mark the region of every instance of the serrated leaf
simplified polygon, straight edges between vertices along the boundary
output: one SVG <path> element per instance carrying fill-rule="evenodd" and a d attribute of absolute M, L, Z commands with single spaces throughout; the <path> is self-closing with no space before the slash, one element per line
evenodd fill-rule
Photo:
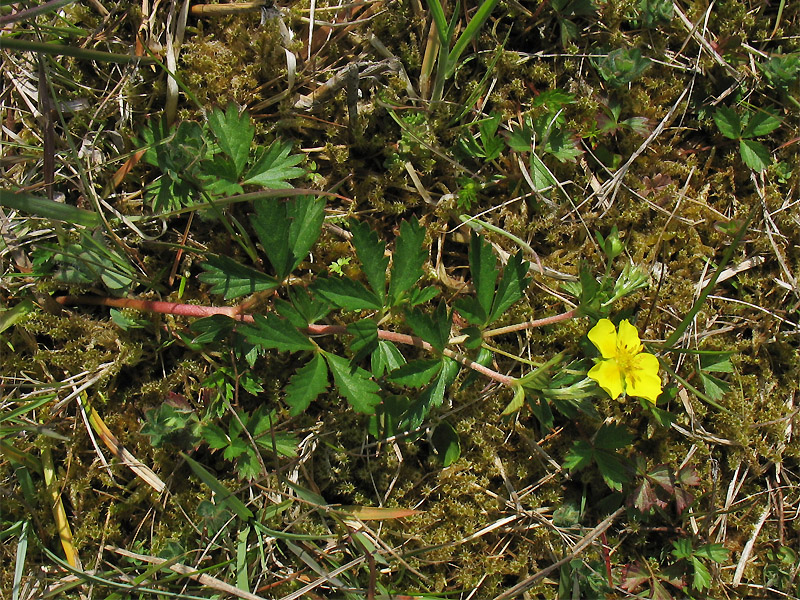
<path fill-rule="evenodd" d="M 309 253 L 319 236 L 324 218 L 325 199 L 308 196 L 302 196 L 286 200 L 274 198 L 264 198 L 254 202 L 254 213 L 251 217 L 251 223 L 268 258 L 280 280 L 285 279 Z"/>
<path fill-rule="evenodd" d="M 378 334 L 377 323 L 371 319 L 362 319 L 362 320 L 346 325 L 347 332 L 351 334 L 350 349 L 353 354 L 352 362 L 358 362 L 365 357 L 373 352 L 378 347 Z"/>
<path fill-rule="evenodd" d="M 316 294 L 338 307 L 347 310 L 378 310 L 382 307 L 382 303 L 375 293 L 365 287 L 361 282 L 347 278 L 335 277 L 331 278 L 325 277 L 320 277 L 313 283 L 313 289 Z"/>
<path fill-rule="evenodd" d="M 236 470 L 240 477 L 244 479 L 251 480 L 261 475 L 262 467 L 256 452 L 252 447 L 247 446 L 244 451 L 236 460 Z"/>
<path fill-rule="evenodd" d="M 242 437 L 231 437 L 229 444 L 224 448 L 223 457 L 227 460 L 233 460 L 248 450 L 248 443 Z"/>
<path fill-rule="evenodd" d="M 381 390 L 379 385 L 370 379 L 370 373 L 353 365 L 346 359 L 330 353 L 323 354 L 333 375 L 336 387 L 340 394 L 346 398 L 353 409 L 357 412 L 365 414 L 374 414 L 376 405 L 380 404 L 381 399 L 377 392 Z"/>
<path fill-rule="evenodd" d="M 593 445 L 597 448 L 610 450 L 622 448 L 629 446 L 633 442 L 634 436 L 624 426 L 613 424 L 604 424 L 598 431 L 595 437 Z"/>
<path fill-rule="evenodd" d="M 705 352 L 700 355 L 700 366 L 701 370 L 709 372 L 716 372 L 733 373 L 733 366 L 730 360 L 732 352 Z"/>
<path fill-rule="evenodd" d="M 293 286 L 288 289 L 289 302 L 279 299 L 275 299 L 275 308 L 277 312 L 289 320 L 298 328 L 303 328 L 315 323 L 326 316 L 333 307 L 326 301 L 310 293 L 308 289 L 302 286 Z"/>
<path fill-rule="evenodd" d="M 700 372 L 699 374 L 705 392 L 708 397 L 715 401 L 720 400 L 730 388 L 730 386 L 727 382 L 706 373 Z"/>
<path fill-rule="evenodd" d="M 567 453 L 563 467 L 571 471 L 580 470 L 590 465 L 594 456 L 594 450 L 585 440 L 578 440 L 573 443 L 571 448 Z"/>
<path fill-rule="evenodd" d="M 444 355 L 441 359 L 441 369 L 433 382 L 423 390 L 409 408 L 404 420 L 405 429 L 409 430 L 418 428 L 423 422 L 433 407 L 441 405 L 443 401 L 446 389 L 453 383 L 460 369 L 460 364 Z"/>
<path fill-rule="evenodd" d="M 419 308 L 413 308 L 406 311 L 405 316 L 407 323 L 418 337 L 429 343 L 437 350 L 441 352 L 448 343 L 450 334 L 452 314 L 448 312 L 447 308 L 444 302 L 440 302 L 435 312 L 432 316 L 422 312 Z"/>
<path fill-rule="evenodd" d="M 594 457 L 603 478 L 610 489 L 617 491 L 621 491 L 624 483 L 628 481 L 629 477 L 625 465 L 617 454 L 606 450 L 596 450 Z"/>
<path fill-rule="evenodd" d="M 201 429 L 200 434 L 204 441 L 213 449 L 221 449 L 227 447 L 229 444 L 229 440 L 227 435 L 222 428 L 212 423 L 206 423 Z"/>
<path fill-rule="evenodd" d="M 205 272 L 199 275 L 199 281 L 212 285 L 210 293 L 223 295 L 226 300 L 232 299 L 262 291 L 273 289 L 280 284 L 276 279 L 264 273 L 243 265 L 232 259 L 224 256 L 211 256 L 200 266 Z"/>
<path fill-rule="evenodd" d="M 389 290 L 389 296 L 392 306 L 396 306 L 402 299 L 404 294 L 421 278 L 424 273 L 422 267 L 428 255 L 428 251 L 423 245 L 425 234 L 417 219 L 413 217 L 412 221 L 405 221 L 401 224 L 400 233 L 396 241 L 395 249 L 392 260 L 391 276 Z"/>
<path fill-rule="evenodd" d="M 755 171 L 760 172 L 766 169 L 771 162 L 771 157 L 767 148 L 759 142 L 752 140 L 743 140 L 740 140 L 740 153 L 743 160 L 746 165 Z"/>
<path fill-rule="evenodd" d="M 726 137 L 732 139 L 739 139 L 741 135 L 741 121 L 739 116 L 732 108 L 724 107 L 718 107 L 713 116 L 713 118 L 720 132 Z"/>
<path fill-rule="evenodd" d="M 706 544 L 694 550 L 694 556 L 705 558 L 714 562 L 720 563 L 725 561 L 729 555 L 729 550 L 725 548 L 723 544 L 717 543 L 712 544 Z"/>
<path fill-rule="evenodd" d="M 216 495 L 216 500 L 218 504 L 225 505 L 237 515 L 240 519 L 247 520 L 253 518 L 253 512 L 240 500 L 207 470 L 200 464 L 185 453 L 181 452 L 181 455 L 198 478 L 210 488 Z"/>
<path fill-rule="evenodd" d="M 313 350 L 317 347 L 312 341 L 289 322 L 272 313 L 265 315 L 254 315 L 254 324 L 241 326 L 240 331 L 250 343 L 269 349 L 291 352 L 309 350 Z"/>
<path fill-rule="evenodd" d="M 204 344 L 219 341 L 226 338 L 233 329 L 236 322 L 231 318 L 225 315 L 214 315 L 195 320 L 188 328 L 197 334 L 192 342 L 196 344 Z"/>
<path fill-rule="evenodd" d="M 490 312 L 495 291 L 495 287 L 499 271 L 496 267 L 496 259 L 491 247 L 482 237 L 473 230 L 471 236 L 469 254 L 470 273 L 477 300 L 483 314 L 480 322 L 484 321 Z"/>
<path fill-rule="evenodd" d="M 319 354 L 315 354 L 313 358 L 296 372 L 290 379 L 285 389 L 286 394 L 285 401 L 289 406 L 291 415 L 296 416 L 304 412 L 315 399 L 328 388 L 328 372 L 325 361 Z"/>
<path fill-rule="evenodd" d="M 371 370 L 373 377 L 381 377 L 387 371 L 394 371 L 407 362 L 396 346 L 391 342 L 384 340 L 379 340 L 377 348 L 373 352 L 371 358 Z"/>
<path fill-rule="evenodd" d="M 271 452 L 274 452 L 283 457 L 293 458 L 297 456 L 297 452 L 298 440 L 292 434 L 285 432 L 273 432 L 270 434 L 262 435 L 254 439 L 257 445 Z"/>
<path fill-rule="evenodd" d="M 303 155 L 290 155 L 292 144 L 275 140 L 259 157 L 246 175 L 243 183 L 258 185 L 271 189 L 281 189 L 294 187 L 288 181 L 304 175 L 304 170 L 294 166 L 303 161 Z"/>
<path fill-rule="evenodd" d="M 517 412 L 523 407 L 525 398 L 524 388 L 520 385 L 514 385 L 514 394 L 511 401 L 501 413 L 504 416 Z"/>
<path fill-rule="evenodd" d="M 522 260 L 519 253 L 510 257 L 503 271 L 502 277 L 498 285 L 496 294 L 492 305 L 487 324 L 493 322 L 499 318 L 514 304 L 522 298 L 531 278 L 527 276 L 529 265 L 526 261 Z"/>
<path fill-rule="evenodd" d="M 435 427 L 431 435 L 431 443 L 436 453 L 442 461 L 444 467 L 448 467 L 460 458 L 461 452 L 460 440 L 458 434 L 450 423 L 444 421 Z"/>
<path fill-rule="evenodd" d="M 439 289 L 432 286 L 427 286 L 423 288 L 418 288 L 416 287 L 412 288 L 408 295 L 408 301 L 410 306 L 416 306 L 427 303 L 439 294 Z"/>
<path fill-rule="evenodd" d="M 702 590 L 710 587 L 711 581 L 711 577 L 710 573 L 706 567 L 701 561 L 694 557 L 691 560 L 694 569 L 693 580 L 693 587 L 697 590 Z"/>
<path fill-rule="evenodd" d="M 218 108 L 214 109 L 208 117 L 208 123 L 221 149 L 232 161 L 235 168 L 234 179 L 237 179 L 242 172 L 250 154 L 250 149 L 256 129 L 251 124 L 249 115 L 245 112 L 240 113 L 238 109 L 233 103 L 229 103 L 225 112 Z"/>
<path fill-rule="evenodd" d="M 379 240 L 377 234 L 369 228 L 368 224 L 350 220 L 350 230 L 353 236 L 352 240 L 358 257 L 362 264 L 362 269 L 372 289 L 383 305 L 386 294 L 386 278 L 389 262 L 389 257 L 385 255 L 386 246 L 385 242 Z"/>
<path fill-rule="evenodd" d="M 387 380 L 398 385 L 416 388 L 426 385 L 442 368 L 442 362 L 438 359 L 431 359 L 429 360 L 414 360 L 390 372 L 386 377 Z"/>
<path fill-rule="evenodd" d="M 759 110 L 751 115 L 742 133 L 742 138 L 756 137 L 766 135 L 770 133 L 781 126 L 782 122 L 779 118 L 770 112 L 765 110 Z"/>

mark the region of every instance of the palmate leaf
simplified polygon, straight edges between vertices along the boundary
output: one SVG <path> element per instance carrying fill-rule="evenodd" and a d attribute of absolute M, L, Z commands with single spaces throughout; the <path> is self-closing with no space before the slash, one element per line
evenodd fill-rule
<path fill-rule="evenodd" d="M 283 201 L 276 198 L 266 198 L 258 200 L 254 203 L 254 213 L 251 217 L 251 223 L 267 256 L 275 271 L 278 279 L 283 280 L 292 272 L 307 255 L 319 237 L 324 216 L 325 199 L 309 196 L 302 196 Z"/>
<path fill-rule="evenodd" d="M 364 319 L 347 325 L 346 329 L 352 336 L 349 346 L 354 355 L 352 359 L 353 363 L 358 362 L 378 348 L 378 330 L 376 321 L 369 319 Z"/>
<path fill-rule="evenodd" d="M 404 364 L 406 360 L 395 345 L 391 342 L 384 340 L 379 340 L 377 347 L 373 352 L 371 358 L 371 369 L 373 377 L 381 377 L 387 371 L 391 372 L 397 369 Z"/>
<path fill-rule="evenodd" d="M 336 387 L 340 394 L 346 398 L 353 409 L 357 412 L 365 414 L 373 414 L 377 405 L 382 401 L 377 392 L 381 390 L 378 384 L 370 379 L 370 373 L 352 364 L 346 359 L 336 355 L 325 352 L 323 354 L 333 375 Z"/>
<path fill-rule="evenodd" d="M 294 166 L 303 161 L 303 155 L 290 155 L 292 144 L 275 140 L 259 157 L 245 176 L 243 183 L 258 185 L 271 189 L 283 189 L 292 187 L 289 180 L 298 178 L 304 174 L 304 169 Z"/>
<path fill-rule="evenodd" d="M 422 267 L 429 253 L 423 245 L 425 235 L 425 231 L 419 224 L 418 219 L 414 218 L 410 221 L 405 221 L 401 224 L 400 233 L 397 239 L 392 261 L 391 276 L 389 290 L 389 295 L 391 306 L 396 306 L 403 300 L 405 294 L 424 274 Z"/>
<path fill-rule="evenodd" d="M 721 106 L 714 113 L 713 118 L 720 132 L 726 137 L 730 139 L 738 139 L 741 134 L 741 121 L 739 115 L 733 110 L 727 107 Z"/>
<path fill-rule="evenodd" d="M 280 284 L 276 279 L 259 271 L 245 266 L 230 258 L 223 256 L 212 256 L 200 266 L 205 272 L 199 275 L 200 281 L 211 285 L 211 294 L 222 294 L 226 300 L 235 298 L 261 291 L 273 289 Z"/>
<path fill-rule="evenodd" d="M 441 352 L 448 343 L 451 326 L 452 313 L 448 311 L 444 302 L 440 302 L 433 316 L 423 313 L 419 308 L 412 308 L 405 313 L 407 323 L 418 337 L 429 343 L 437 350 Z"/>
<path fill-rule="evenodd" d="M 232 160 L 235 167 L 235 175 L 234 179 L 238 179 L 244 168 L 250 153 L 250 148 L 254 137 L 255 129 L 251 124 L 249 115 L 244 112 L 240 113 L 238 109 L 233 103 L 229 103 L 225 112 L 218 108 L 214 109 L 208 117 L 208 124 L 214 134 L 221 149 Z"/>
<path fill-rule="evenodd" d="M 296 372 L 291 378 L 285 390 L 286 394 L 285 401 L 289 406 L 291 415 L 296 416 L 304 412 L 310 404 L 314 400 L 328 388 L 328 371 L 325 361 L 320 354 L 315 354 L 313 358 Z"/>
<path fill-rule="evenodd" d="M 368 224 L 350 220 L 350 230 L 353 236 L 352 240 L 358 257 L 362 264 L 362 269 L 370 286 L 383 305 L 386 294 L 386 274 L 388 270 L 389 257 L 385 256 L 386 244 L 378 239 L 377 234 L 369 228 Z"/>
<path fill-rule="evenodd" d="M 443 356 L 440 361 L 441 369 L 435 378 L 411 404 L 404 419 L 404 429 L 411 430 L 420 427 L 432 408 L 441 405 L 444 399 L 444 394 L 447 388 L 455 381 L 460 369 L 459 363 L 449 357 Z"/>
<path fill-rule="evenodd" d="M 283 319 L 272 313 L 265 315 L 254 315 L 254 325 L 244 325 L 239 329 L 249 343 L 268 349 L 293 352 L 297 351 L 316 350 L 315 344 L 288 321 Z"/>

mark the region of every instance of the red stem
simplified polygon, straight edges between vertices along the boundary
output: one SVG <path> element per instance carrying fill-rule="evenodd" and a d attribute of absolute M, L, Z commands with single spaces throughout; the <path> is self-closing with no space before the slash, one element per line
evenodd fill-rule
<path fill-rule="evenodd" d="M 227 307 L 203 306 L 178 303 L 127 298 L 114 298 L 90 296 L 61 296 L 54 299 L 61 305 L 92 305 L 134 309 L 139 311 L 195 317 L 207 317 L 215 315 L 224 315 L 242 322 L 254 323 L 253 315 L 241 313 L 241 306 Z M 491 379 L 507 386 L 511 386 L 515 379 L 488 368 L 449 348 L 445 348 L 442 353 L 463 365 L 482 374 Z M 429 343 L 415 336 L 379 329 L 377 333 L 380 339 L 421 348 L 429 352 L 435 350 Z M 575 316 L 576 311 L 572 310 L 558 315 L 494 330 L 486 334 L 495 335 L 562 321 Z M 330 325 L 316 325 L 312 324 L 303 330 L 310 335 L 340 335 L 348 333 L 344 326 Z"/>

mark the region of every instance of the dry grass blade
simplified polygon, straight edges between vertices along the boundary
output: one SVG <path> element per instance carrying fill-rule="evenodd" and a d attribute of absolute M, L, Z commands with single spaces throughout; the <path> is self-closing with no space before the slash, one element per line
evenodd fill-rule
<path fill-rule="evenodd" d="M 185 576 L 201 584 L 224 594 L 247 600 L 268 600 L 263 597 L 240 589 L 217 578 L 204 573 L 199 573 L 197 569 L 185 565 L 181 563 L 173 563 L 166 566 L 174 572 Z M 162 564 L 171 562 L 170 560 L 153 556 L 132 552 L 125 549 L 112 546 L 106 546 L 105 549 L 123 556 L 146 562 L 153 564 Z"/>

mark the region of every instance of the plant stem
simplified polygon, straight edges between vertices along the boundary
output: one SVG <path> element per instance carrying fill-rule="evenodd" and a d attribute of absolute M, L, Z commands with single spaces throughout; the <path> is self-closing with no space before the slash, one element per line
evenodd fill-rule
<path fill-rule="evenodd" d="M 253 315 L 241 313 L 242 305 L 230 307 L 203 306 L 161 301 L 152 301 L 128 298 L 116 298 L 89 296 L 62 296 L 54 298 L 60 305 L 92 305 L 134 309 L 139 311 L 195 317 L 207 317 L 215 315 L 224 315 L 244 323 L 254 323 Z M 500 373 L 482 365 L 451 349 L 444 348 L 442 354 L 479 373 L 503 385 L 511 386 L 516 379 Z M 572 318 L 577 311 L 572 310 L 562 314 L 493 330 L 486 333 L 487 336 L 500 334 L 549 324 Z M 378 329 L 377 334 L 379 339 L 418 347 L 430 352 L 435 352 L 433 346 L 419 337 Z M 312 324 L 302 330 L 309 335 L 338 335 L 349 334 L 345 326 Z M 451 339 L 450 344 L 456 344 L 466 340 L 467 336 Z"/>

